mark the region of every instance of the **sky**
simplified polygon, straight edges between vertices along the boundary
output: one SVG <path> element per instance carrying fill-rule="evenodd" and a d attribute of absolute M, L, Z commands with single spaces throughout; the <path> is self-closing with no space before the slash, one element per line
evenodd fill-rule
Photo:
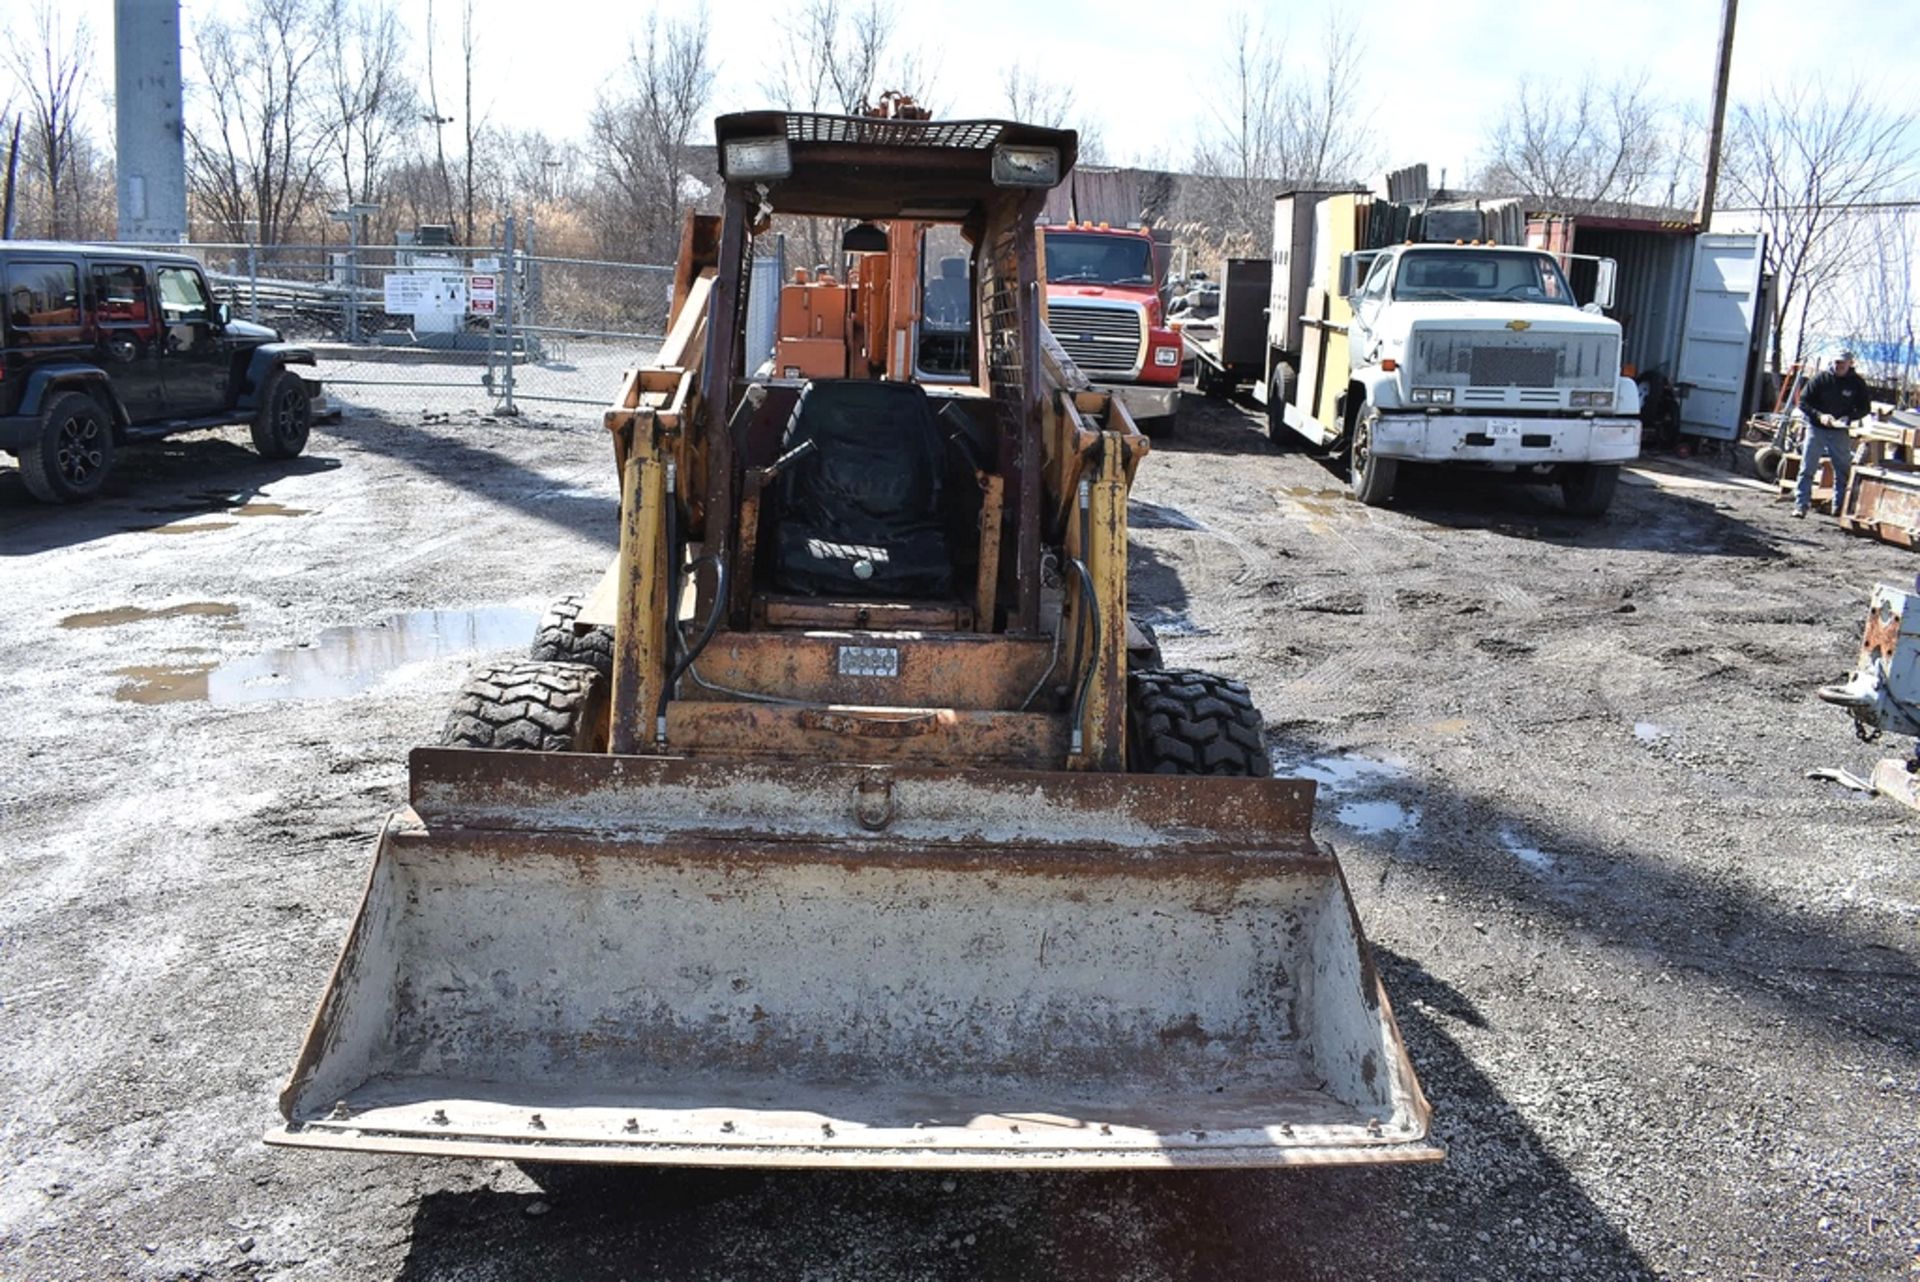
<path fill-rule="evenodd" d="M 1542 84 L 1572 84 L 1588 74 L 1603 83 L 1644 69 L 1656 93 L 1704 113 L 1711 89 L 1722 0 L 1604 0 L 1528 8 L 1502 0 L 1374 0 L 1342 11 L 1366 14 L 1364 92 L 1382 169 L 1423 162 L 1456 183 L 1479 166 L 1482 146 L 1524 76 Z M 1233 3 L 1186 6 L 1121 0 L 971 0 L 965 5 L 896 0 L 900 45 L 921 50 L 934 71 L 934 105 L 947 117 L 1005 114 L 1002 76 L 1015 63 L 1074 90 L 1074 115 L 1097 123 L 1108 161 L 1182 167 L 1223 108 L 1210 88 L 1225 81 L 1223 42 Z M 641 35 L 649 11 L 671 20 L 693 14 L 698 0 L 561 0 L 476 0 L 484 118 L 490 123 L 540 129 L 555 137 L 582 139 L 596 93 L 618 72 L 628 41 Z M 1736 102 L 1798 75 L 1861 71 L 1904 111 L 1915 111 L 1920 94 L 1893 76 L 1874 77 L 1875 51 L 1920 49 L 1920 4 L 1907 0 L 1741 0 L 1731 90 Z M 719 58 L 714 111 L 770 106 L 761 88 L 777 50 L 779 16 L 794 6 L 753 0 L 708 0 L 715 50 Z M 1316 2 L 1243 6 L 1252 19 L 1282 35 L 1306 72 L 1330 10 Z M 110 130 L 112 0 L 58 0 L 65 21 L 82 15 L 93 29 L 99 106 L 92 123 L 103 140 Z M 434 5 L 442 102 L 457 96 L 459 0 Z M 198 18 L 242 10 L 247 0 L 181 0 L 186 42 Z M 0 0 L 0 29 L 9 39 L 31 35 L 30 0 Z M 417 52 L 426 37 L 427 0 L 402 0 Z"/>

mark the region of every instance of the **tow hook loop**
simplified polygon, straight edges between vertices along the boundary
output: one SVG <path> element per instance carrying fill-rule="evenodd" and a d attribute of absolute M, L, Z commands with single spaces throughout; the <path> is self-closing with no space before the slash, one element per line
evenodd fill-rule
<path fill-rule="evenodd" d="M 866 775 L 857 785 L 855 801 L 855 817 L 861 827 L 870 831 L 881 831 L 891 823 L 894 817 L 894 805 L 892 795 L 892 780 L 882 774 L 874 773 Z"/>

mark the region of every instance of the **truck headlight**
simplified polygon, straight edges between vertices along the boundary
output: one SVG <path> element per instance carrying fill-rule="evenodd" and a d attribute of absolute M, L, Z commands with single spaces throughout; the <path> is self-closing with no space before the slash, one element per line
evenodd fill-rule
<path fill-rule="evenodd" d="M 748 180 L 774 180 L 789 177 L 792 172 L 791 150 L 787 139 L 778 137 L 729 141 L 725 147 L 725 176 L 729 181 Z"/>
<path fill-rule="evenodd" d="M 1024 147 L 1001 144 L 993 147 L 991 168 L 992 180 L 996 185 L 1005 186 L 1051 188 L 1060 182 L 1060 156 L 1057 149 L 1045 147 Z"/>
<path fill-rule="evenodd" d="M 1454 399 L 1454 389 L 1449 387 L 1440 388 L 1413 388 L 1410 395 L 1411 403 L 1418 404 L 1451 405 Z"/>
<path fill-rule="evenodd" d="M 1178 365 L 1180 361 L 1180 349 L 1176 347 L 1160 347 L 1155 349 L 1154 356 L 1154 362 L 1155 366 L 1169 367 Z"/>
<path fill-rule="evenodd" d="M 1611 408 L 1614 403 L 1614 392 L 1610 390 L 1575 390 L 1570 393 L 1570 406 L 1577 408 Z"/>

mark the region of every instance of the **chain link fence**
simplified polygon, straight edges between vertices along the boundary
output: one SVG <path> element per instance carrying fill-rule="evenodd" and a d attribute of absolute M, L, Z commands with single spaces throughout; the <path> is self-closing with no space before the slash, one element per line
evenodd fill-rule
<path fill-rule="evenodd" d="M 670 266 L 548 256 L 536 253 L 530 227 L 509 218 L 485 247 L 434 244 L 257 246 L 239 242 L 140 246 L 157 251 L 184 252 L 200 260 L 218 297 L 240 318 L 277 328 L 290 340 L 314 346 L 329 394 L 337 401 L 385 412 L 470 409 L 518 413 L 523 404 L 557 413 L 597 414 L 614 397 L 623 371 L 652 358 L 664 335 L 674 276 Z"/>

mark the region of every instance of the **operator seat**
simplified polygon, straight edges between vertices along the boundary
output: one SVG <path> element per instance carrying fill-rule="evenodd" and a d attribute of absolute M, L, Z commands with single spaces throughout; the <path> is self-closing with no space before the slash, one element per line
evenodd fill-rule
<path fill-rule="evenodd" d="M 810 446 L 781 472 L 776 491 L 773 581 L 781 591 L 859 599 L 947 597 L 952 591 L 953 563 L 947 532 L 943 441 L 924 390 L 914 383 L 861 380 L 813 380 L 804 385 L 781 440 L 783 457 Z"/>

